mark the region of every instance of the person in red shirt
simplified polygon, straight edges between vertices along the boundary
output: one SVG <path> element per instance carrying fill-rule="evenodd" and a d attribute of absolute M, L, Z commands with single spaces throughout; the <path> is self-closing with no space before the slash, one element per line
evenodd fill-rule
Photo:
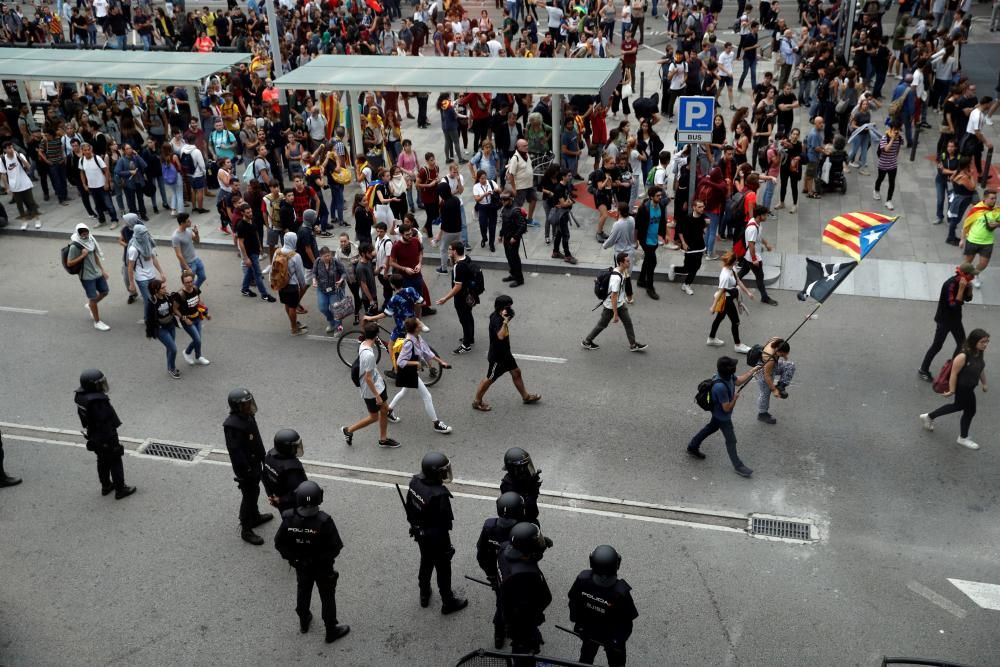
<path fill-rule="evenodd" d="M 438 217 L 439 209 L 439 202 L 437 192 L 437 186 L 439 179 L 439 170 L 433 153 L 427 152 L 425 156 L 425 166 L 420 168 L 417 173 L 416 186 L 420 200 L 423 205 L 426 215 L 426 220 L 424 229 L 428 237 L 433 237 L 433 230 L 432 223 Z"/>
<path fill-rule="evenodd" d="M 307 209 L 319 210 L 319 197 L 314 189 L 306 186 L 302 176 L 295 176 L 293 183 L 293 207 L 295 211 L 296 220 L 300 223 L 303 221 L 303 213 Z"/>
<path fill-rule="evenodd" d="M 470 93 L 460 98 L 456 103 L 466 106 L 469 110 L 472 121 L 473 139 L 474 143 L 473 152 L 478 151 L 483 140 L 487 137 L 489 130 L 491 95 L 482 93 Z"/>
<path fill-rule="evenodd" d="M 636 66 L 637 54 L 639 43 L 634 39 L 632 31 L 626 31 L 624 38 L 621 44 L 621 57 L 623 66 L 630 71 L 632 81 L 636 81 Z"/>
<path fill-rule="evenodd" d="M 607 117 L 608 108 L 599 102 L 596 102 L 587 113 L 590 119 L 591 133 L 591 148 L 590 152 L 594 155 L 594 171 L 600 168 L 604 149 L 608 142 Z"/>
<path fill-rule="evenodd" d="M 413 223 L 407 221 L 400 224 L 400 239 L 393 244 L 390 252 L 389 265 L 392 272 L 401 275 L 404 281 L 404 287 L 412 287 L 423 296 L 424 304 L 431 304 L 428 288 L 422 278 L 422 269 L 423 247 Z M 436 311 L 427 305 L 415 304 L 415 314 L 418 319 L 423 315 L 433 315 Z"/>

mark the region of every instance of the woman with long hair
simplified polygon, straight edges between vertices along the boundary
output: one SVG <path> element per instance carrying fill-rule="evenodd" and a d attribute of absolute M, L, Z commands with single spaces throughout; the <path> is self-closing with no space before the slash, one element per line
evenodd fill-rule
<path fill-rule="evenodd" d="M 157 339 L 165 346 L 166 354 L 167 374 L 174 379 L 179 379 L 181 374 L 176 367 L 176 357 L 177 349 L 175 340 L 176 332 L 176 321 L 171 298 L 167 291 L 165 282 L 159 279 L 154 279 L 148 282 L 149 299 L 146 303 L 145 315 L 146 337 L 152 339 Z"/>
<path fill-rule="evenodd" d="M 930 431 L 934 431 L 934 420 L 939 417 L 957 412 L 963 412 L 960 421 L 960 434 L 956 442 L 963 447 L 974 450 L 979 449 L 979 445 L 968 437 L 971 423 L 976 413 L 976 399 L 974 391 L 977 385 L 981 384 L 983 393 L 988 389 L 985 371 L 984 353 L 990 341 L 990 336 L 985 330 L 977 328 L 972 331 L 966 339 L 961 352 L 953 359 L 948 382 L 948 390 L 943 393 L 944 397 L 954 396 L 954 402 L 943 406 L 931 412 L 919 415 L 924 427 Z"/>
<path fill-rule="evenodd" d="M 174 314 L 191 340 L 183 354 L 185 361 L 190 365 L 209 365 L 209 360 L 202 356 L 202 344 L 203 338 L 202 331 L 203 321 L 212 319 L 201 298 L 201 292 L 195 283 L 195 274 L 189 270 L 184 270 L 181 274 L 182 288 L 171 295 L 174 307 Z"/>
<path fill-rule="evenodd" d="M 218 159 L 217 170 L 218 187 L 216 207 L 219 214 L 220 224 L 219 231 L 227 235 L 232 233 L 229 229 L 231 219 L 230 212 L 232 201 L 233 188 L 238 182 L 234 184 L 234 178 L 232 160 L 227 157 Z"/>
<path fill-rule="evenodd" d="M 780 184 L 779 203 L 774 207 L 774 211 L 784 207 L 787 187 L 790 183 L 792 196 L 792 205 L 788 212 L 796 213 L 798 197 L 798 184 L 802 174 L 802 161 L 803 147 L 800 138 L 800 132 L 799 128 L 793 128 L 787 138 L 781 142 L 785 155 L 780 168 Z"/>
<path fill-rule="evenodd" d="M 710 346 L 722 346 L 725 342 L 716 336 L 719 327 L 723 319 L 729 317 L 734 343 L 734 350 L 739 353 L 746 353 L 750 348 L 740 342 L 739 326 L 740 322 L 738 307 L 739 293 L 741 289 L 751 300 L 755 297 L 740 279 L 735 271 L 735 266 L 738 258 L 732 251 L 728 251 L 722 255 L 718 286 L 711 311 L 715 315 L 706 344 Z"/>
<path fill-rule="evenodd" d="M 421 324 L 416 318 L 406 318 L 404 325 L 406 334 L 396 360 L 397 368 L 396 385 L 400 390 L 389 403 L 390 420 L 394 422 L 401 421 L 393 410 L 409 389 L 415 389 L 419 392 L 427 415 L 431 420 L 435 431 L 444 434 L 450 433 L 452 428 L 438 419 L 431 394 L 417 372 L 422 360 L 429 362 L 437 359 L 445 369 L 452 367 L 437 355 L 420 336 Z"/>
<path fill-rule="evenodd" d="M 408 212 L 407 193 L 409 187 L 409 183 L 405 175 L 399 165 L 395 165 L 391 168 L 388 184 L 391 197 L 390 204 L 393 220 L 387 222 L 387 227 L 392 228 L 395 220 L 402 220 L 404 215 Z"/>

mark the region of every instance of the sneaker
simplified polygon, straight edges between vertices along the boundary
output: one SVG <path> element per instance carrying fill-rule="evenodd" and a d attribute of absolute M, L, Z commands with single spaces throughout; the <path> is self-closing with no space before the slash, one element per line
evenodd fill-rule
<path fill-rule="evenodd" d="M 870 176 L 870 172 L 867 168 L 863 167 L 858 170 L 858 174 L 865 176 Z"/>
<path fill-rule="evenodd" d="M 353 442 L 353 433 L 348 430 L 348 427 L 345 426 L 340 429 L 344 437 L 345 441 L 348 446 L 352 446 Z"/>
<path fill-rule="evenodd" d="M 422 333 L 426 333 L 430 331 L 430 329 L 427 325 L 423 324 L 422 323 L 421 329 Z"/>
<path fill-rule="evenodd" d="M 746 354 L 751 348 L 745 344 L 739 343 L 741 344 L 736 344 L 733 348 L 735 352 L 742 354 Z"/>
<path fill-rule="evenodd" d="M 860 168 L 860 164 L 855 161 L 853 161 L 849 163 L 849 167 L 857 169 Z"/>
<path fill-rule="evenodd" d="M 882 199 L 881 198 L 880 194 L 877 190 L 873 190 L 873 199 L 877 201 Z"/>
<path fill-rule="evenodd" d="M 452 352 L 457 355 L 464 354 L 472 351 L 473 347 L 472 345 L 466 345 L 463 343 Z"/>
<path fill-rule="evenodd" d="M 739 467 L 735 468 L 735 472 L 739 475 L 743 477 L 748 478 L 752 476 L 753 470 L 748 468 L 744 465 L 740 465 Z"/>
<path fill-rule="evenodd" d="M 387 416 L 388 421 L 392 423 L 398 423 L 402 420 L 398 416 L 394 411 L 395 410 L 390 409 Z"/>
<path fill-rule="evenodd" d="M 934 431 L 934 422 L 932 418 L 930 418 L 929 413 L 924 413 L 919 415 L 922 425 L 924 429 L 930 431 Z"/>
<path fill-rule="evenodd" d="M 452 432 L 452 427 L 440 421 L 434 423 L 433 427 L 436 432 L 443 434 L 448 434 Z"/>
<path fill-rule="evenodd" d="M 547 236 L 546 236 L 544 240 L 545 244 L 547 245 L 551 243 L 551 238 Z"/>
<path fill-rule="evenodd" d="M 704 460 L 707 456 L 698 449 L 689 447 L 686 450 L 689 456 L 700 460 Z"/>
<path fill-rule="evenodd" d="M 958 444 L 969 449 L 974 450 L 978 450 L 980 445 L 968 438 L 959 437 L 956 441 Z"/>
<path fill-rule="evenodd" d="M 180 379 L 181 375 L 179 369 L 174 368 L 176 369 L 169 370 L 167 371 L 168 375 L 169 376 L 174 379 Z"/>
<path fill-rule="evenodd" d="M 777 420 L 768 412 L 758 413 L 757 420 L 770 425 L 776 424 Z"/>
<path fill-rule="evenodd" d="M 194 362 L 198 365 L 206 366 L 211 364 L 209 363 L 211 363 L 207 358 L 203 357 L 197 357 Z"/>
<path fill-rule="evenodd" d="M 917 376 L 918 374 L 918 378 L 926 382 L 932 382 L 933 378 L 928 371 L 922 369 L 918 369 Z"/>
<path fill-rule="evenodd" d="M 42 227 L 42 223 L 40 220 L 36 220 L 34 227 L 35 229 L 39 229 Z"/>
<path fill-rule="evenodd" d="M 261 299 L 266 302 L 270 303 L 274 303 L 278 300 L 275 297 L 269 294 L 261 295 Z"/>
<path fill-rule="evenodd" d="M 269 264 L 268 266 L 263 268 L 261 272 L 265 276 L 269 274 L 271 270 L 271 266 Z"/>
<path fill-rule="evenodd" d="M 794 205 L 790 207 L 788 212 L 791 214 L 795 214 L 797 210 L 797 206 L 794 206 Z"/>
<path fill-rule="evenodd" d="M 290 331 L 290 335 L 295 336 L 299 336 L 308 334 L 308 328 L 304 326 L 300 325 L 295 329 Z"/>
<path fill-rule="evenodd" d="M 675 278 L 675 265 L 670 264 L 668 268 L 668 281 L 673 282 Z"/>
<path fill-rule="evenodd" d="M 704 258 L 708 261 L 717 261 L 720 259 L 720 255 L 719 255 L 715 253 L 711 253 Z"/>
<path fill-rule="evenodd" d="M 889 210 L 894 210 L 894 206 L 891 200 L 887 200 L 885 203 L 885 207 Z"/>
<path fill-rule="evenodd" d="M 690 296 L 690 295 L 694 295 L 694 292 L 692 288 L 687 284 L 682 282 L 681 286 L 681 290 Z"/>
<path fill-rule="evenodd" d="M 195 359 L 192 355 L 185 351 L 182 355 L 184 359 L 189 365 L 193 366 L 195 363 Z"/>
<path fill-rule="evenodd" d="M 23 231 L 28 229 L 28 224 L 29 223 L 25 222 L 21 225 L 20 229 Z"/>
<path fill-rule="evenodd" d="M 258 296 L 256 293 L 251 290 L 247 289 L 248 290 L 241 290 L 241 294 L 246 297 L 254 298 Z"/>
<path fill-rule="evenodd" d="M 401 445 L 401 443 L 391 438 L 387 438 L 384 440 L 379 440 L 378 443 L 379 447 L 386 449 L 390 449 L 399 448 Z"/>
<path fill-rule="evenodd" d="M 646 344 L 637 342 L 630 345 L 629 352 L 638 352 L 643 351 L 649 346 Z"/>
<path fill-rule="evenodd" d="M 670 250 L 679 250 L 681 246 L 673 242 L 671 242 L 667 244 L 666 248 Z"/>
<path fill-rule="evenodd" d="M 325 333 L 329 334 L 334 332 L 337 329 L 332 325 L 328 324 L 325 329 Z"/>
<path fill-rule="evenodd" d="M 579 262 L 576 258 L 571 255 L 567 255 L 564 257 L 564 261 L 572 265 L 575 265 Z"/>
<path fill-rule="evenodd" d="M 553 259 L 564 259 L 564 258 L 563 254 L 557 251 L 554 251 L 551 255 L 552 260 Z"/>
<path fill-rule="evenodd" d="M 94 328 L 100 331 L 108 331 L 112 327 L 99 320 L 93 323 Z"/>
<path fill-rule="evenodd" d="M 588 341 L 585 339 L 581 341 L 582 347 L 587 350 L 596 350 L 600 348 L 600 346 L 592 341 Z"/>
<path fill-rule="evenodd" d="M 706 346 L 713 346 L 718 347 L 724 345 L 724 340 L 717 338 L 709 337 L 706 342 Z"/>
<path fill-rule="evenodd" d="M 448 268 L 440 267 L 436 269 L 436 272 L 440 274 L 444 274 L 449 273 L 449 272 Z"/>
<path fill-rule="evenodd" d="M 982 283 L 979 277 L 978 276 L 973 279 L 972 283 L 973 287 L 978 288 L 976 289 L 981 288 L 982 284 Z"/>
<path fill-rule="evenodd" d="M 762 303 L 773 306 L 778 306 L 778 302 L 774 299 L 769 297 L 766 299 L 762 299 L 761 302 Z"/>

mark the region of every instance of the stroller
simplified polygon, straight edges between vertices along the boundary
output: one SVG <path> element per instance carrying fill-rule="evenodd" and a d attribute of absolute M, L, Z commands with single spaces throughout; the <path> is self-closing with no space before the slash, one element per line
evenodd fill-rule
<path fill-rule="evenodd" d="M 847 183 L 844 171 L 848 158 L 845 148 L 846 142 L 842 136 L 837 136 L 834 141 L 833 148 L 831 152 L 823 157 L 817 170 L 817 180 L 823 192 L 831 192 L 838 191 L 842 194 L 846 194 L 847 188 Z"/>

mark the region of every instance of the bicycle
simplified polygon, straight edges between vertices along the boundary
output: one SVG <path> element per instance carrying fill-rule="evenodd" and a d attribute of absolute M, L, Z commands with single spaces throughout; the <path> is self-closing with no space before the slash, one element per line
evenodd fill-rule
<path fill-rule="evenodd" d="M 359 327 L 345 330 L 337 342 L 337 352 L 340 359 L 346 366 L 351 367 L 358 356 L 360 343 L 364 340 L 363 330 Z M 444 368 L 437 359 L 427 362 L 421 359 L 418 375 L 425 385 L 429 387 L 437 383 L 442 377 Z M 380 362 L 383 348 L 392 359 L 392 353 L 388 342 L 392 331 L 379 324 L 379 328 L 386 336 L 379 335 L 376 339 L 375 351 L 376 362 Z"/>

